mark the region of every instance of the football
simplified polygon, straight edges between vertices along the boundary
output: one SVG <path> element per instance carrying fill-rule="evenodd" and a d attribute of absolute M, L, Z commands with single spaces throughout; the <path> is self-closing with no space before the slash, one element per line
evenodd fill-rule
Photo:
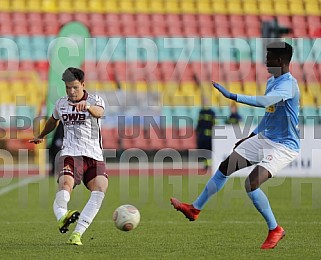
<path fill-rule="evenodd" d="M 115 225 L 119 230 L 126 231 L 130 231 L 136 228 L 138 225 L 140 221 L 140 213 L 139 211 L 135 206 L 131 205 L 121 205 L 115 210 L 113 214 L 113 218 Z"/>

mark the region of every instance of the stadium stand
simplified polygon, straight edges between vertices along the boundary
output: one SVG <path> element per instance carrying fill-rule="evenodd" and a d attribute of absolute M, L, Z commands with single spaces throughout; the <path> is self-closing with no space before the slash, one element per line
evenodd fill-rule
<path fill-rule="evenodd" d="M 212 101 L 212 106 L 223 113 L 230 103 L 212 90 L 209 81 L 213 79 L 227 85 L 233 91 L 248 94 L 263 94 L 264 87 L 262 85 L 268 76 L 264 63 L 264 50 L 260 41 L 262 21 L 272 20 L 276 16 L 280 25 L 292 28 L 292 32 L 284 37 L 295 46 L 292 67 L 292 72 L 299 82 L 302 94 L 303 116 L 311 115 L 320 117 L 321 93 L 320 89 L 321 71 L 321 43 L 318 37 L 321 31 L 321 0 L 308 1 L 304 0 L 206 0 L 202 1 L 190 0 L 136 0 L 108 0 L 79 0 L 76 5 L 70 0 L 1 0 L 0 11 L 0 86 L 1 91 L 1 115 L 6 104 L 15 105 L 18 94 L 26 97 L 27 113 L 34 117 L 40 111 L 46 92 L 49 64 L 47 56 L 49 44 L 57 35 L 62 26 L 71 21 L 79 21 L 86 25 L 96 41 L 96 54 L 84 63 L 83 68 L 86 72 L 89 89 L 95 91 L 115 91 L 118 80 L 124 92 L 134 89 L 138 92 L 145 92 L 157 88 L 161 97 L 162 115 L 167 116 L 164 140 L 159 138 L 154 130 L 149 130 L 149 138 L 145 138 L 146 130 L 140 132 L 137 138 L 122 140 L 123 148 L 159 149 L 163 147 L 186 149 L 195 147 L 194 135 L 187 139 L 181 140 L 173 137 L 173 129 L 179 133 L 187 128 L 175 129 L 172 125 L 172 116 L 179 115 L 189 116 L 195 124 L 198 108 L 201 104 L 201 94 L 205 91 Z M 104 126 L 104 148 L 121 149 L 117 129 Z M 136 55 L 131 49 L 142 45 L 142 39 L 148 39 L 157 53 L 139 48 Z M 8 54 L 6 47 L 11 42 L 16 51 Z M 114 43 L 116 47 L 109 61 L 107 56 Z M 155 62 L 155 69 L 151 72 L 148 65 Z M 132 69 L 141 67 L 139 75 Z M 40 86 L 35 96 L 35 84 Z M 251 113 L 242 107 L 245 114 Z M 14 115 L 21 113 L 14 109 Z"/>

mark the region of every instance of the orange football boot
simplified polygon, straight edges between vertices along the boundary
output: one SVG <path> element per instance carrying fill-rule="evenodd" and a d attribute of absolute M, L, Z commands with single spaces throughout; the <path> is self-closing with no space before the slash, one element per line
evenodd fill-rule
<path fill-rule="evenodd" d="M 195 221 L 198 217 L 200 212 L 201 211 L 193 207 L 193 205 L 184 203 L 181 203 L 178 199 L 174 198 L 172 198 L 170 199 L 171 203 L 177 211 L 181 211 L 185 216 L 187 218 L 191 221 Z"/>
<path fill-rule="evenodd" d="M 261 249 L 273 249 L 278 243 L 285 235 L 285 231 L 284 230 L 281 226 L 277 226 L 274 230 L 270 230 L 266 239 L 264 243 L 262 244 Z"/>

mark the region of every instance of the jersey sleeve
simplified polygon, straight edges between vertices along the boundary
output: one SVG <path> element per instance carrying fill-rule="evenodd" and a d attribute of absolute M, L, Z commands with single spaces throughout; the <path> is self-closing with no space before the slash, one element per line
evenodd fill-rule
<path fill-rule="evenodd" d="M 88 103 L 93 106 L 99 106 L 103 108 L 104 110 L 105 108 L 105 103 L 104 101 L 100 96 L 96 95 L 90 95 L 88 99 L 87 100 Z"/>
<path fill-rule="evenodd" d="M 53 111 L 52 116 L 55 120 L 59 120 L 59 118 L 58 105 L 59 99 L 55 104 L 54 110 Z"/>
<path fill-rule="evenodd" d="M 274 96 L 278 96 L 282 98 L 283 101 L 293 98 L 295 94 L 295 82 L 291 81 L 292 82 L 286 82 L 278 84 L 271 92 L 267 93 L 266 97 L 267 96 L 271 96 L 270 97 Z"/>
<path fill-rule="evenodd" d="M 102 107 L 104 110 L 105 108 L 105 102 L 104 101 L 100 96 L 96 95 L 95 98 L 95 104 L 94 105 Z"/>

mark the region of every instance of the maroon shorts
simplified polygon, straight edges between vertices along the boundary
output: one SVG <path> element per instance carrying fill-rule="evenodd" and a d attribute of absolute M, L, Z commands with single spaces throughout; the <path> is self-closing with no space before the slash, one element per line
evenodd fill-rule
<path fill-rule="evenodd" d="M 82 180 L 87 188 L 87 183 L 99 175 L 102 175 L 108 178 L 105 167 L 105 163 L 102 161 L 98 161 L 94 159 L 88 157 L 82 156 L 60 156 L 58 164 L 58 170 L 59 172 L 58 181 L 61 176 L 66 175 L 72 176 L 75 182 L 74 186 L 79 185 Z"/>

